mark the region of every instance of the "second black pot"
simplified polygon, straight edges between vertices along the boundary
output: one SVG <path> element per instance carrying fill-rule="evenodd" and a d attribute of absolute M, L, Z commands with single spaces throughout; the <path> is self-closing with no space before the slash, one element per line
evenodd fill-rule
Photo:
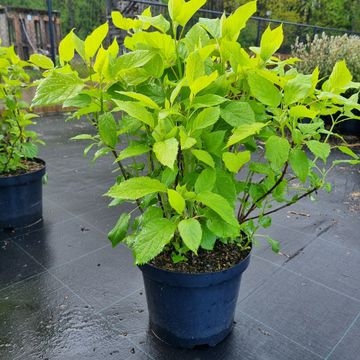
<path fill-rule="evenodd" d="M 33 172 L 15 176 L 0 178 L 0 229 L 14 229 L 29 226 L 38 222 L 42 219 L 42 179 L 45 173 L 45 162 L 39 159 L 35 160 L 44 166 L 42 169 Z"/>
<path fill-rule="evenodd" d="M 233 327 L 234 316 L 242 274 L 248 266 L 250 261 L 250 253 L 245 259 L 230 269 L 218 272 L 194 274 L 175 272 L 160 269 L 150 265 L 140 266 L 143 276 L 149 313 L 150 327 L 153 333 L 164 342 L 176 347 L 191 348 L 202 345 L 214 346 L 223 340 L 231 331 Z"/>

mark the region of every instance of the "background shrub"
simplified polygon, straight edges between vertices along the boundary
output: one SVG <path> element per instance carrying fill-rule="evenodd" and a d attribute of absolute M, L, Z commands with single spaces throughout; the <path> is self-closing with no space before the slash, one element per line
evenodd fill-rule
<path fill-rule="evenodd" d="M 292 48 L 292 56 L 300 58 L 302 61 L 297 63 L 298 70 L 307 73 L 311 72 L 317 65 L 319 68 L 321 77 L 328 77 L 330 74 L 336 62 L 342 59 L 345 59 L 349 69 L 353 75 L 353 81 L 360 81 L 360 37 L 353 35 L 350 36 L 346 34 L 342 36 L 330 36 L 323 33 L 321 35 L 317 35 L 312 39 L 308 35 L 306 42 L 302 42 L 297 39 L 294 46 Z"/>

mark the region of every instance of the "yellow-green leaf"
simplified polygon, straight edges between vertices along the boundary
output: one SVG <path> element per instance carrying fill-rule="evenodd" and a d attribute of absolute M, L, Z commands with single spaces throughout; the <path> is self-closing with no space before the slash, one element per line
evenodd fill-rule
<path fill-rule="evenodd" d="M 268 125 L 267 124 L 267 123 L 254 123 L 250 124 L 246 124 L 242 125 L 235 129 L 233 133 L 230 137 L 227 144 L 227 148 L 251 136 L 258 134 L 261 130 L 263 128 Z"/>
<path fill-rule="evenodd" d="M 66 62 L 68 62 L 72 60 L 74 56 L 75 46 L 73 38 L 73 30 L 71 30 L 71 32 L 66 35 L 61 41 L 59 45 L 59 55 L 60 61 L 62 65 Z"/>
<path fill-rule="evenodd" d="M 279 49 L 282 43 L 284 38 L 282 24 L 272 30 L 269 25 L 267 28 L 264 32 L 261 39 L 260 48 L 260 55 L 263 60 L 266 61 Z"/>
<path fill-rule="evenodd" d="M 181 194 L 177 192 L 178 191 L 172 189 L 168 189 L 167 194 L 168 192 L 168 196 L 169 202 L 171 206 L 177 213 L 181 215 L 183 212 L 185 208 L 185 201 Z"/>
<path fill-rule="evenodd" d="M 227 152 L 223 153 L 223 154 L 222 158 L 227 169 L 232 172 L 237 173 L 240 169 L 242 167 L 248 162 L 249 162 L 251 158 L 251 154 L 250 151 L 242 151 L 244 152 L 237 153 Z"/>
<path fill-rule="evenodd" d="M 162 141 L 156 142 L 153 147 L 153 150 L 157 158 L 161 164 L 170 168 L 173 169 L 174 165 L 178 152 L 178 143 L 177 139 L 173 138 L 172 138 Z"/>
<path fill-rule="evenodd" d="M 118 199 L 135 200 L 150 194 L 160 192 L 167 192 L 166 186 L 159 181 L 159 180 L 148 177 L 135 177 L 137 178 L 132 178 L 118 184 L 113 185 L 110 189 L 106 194 L 107 196 Z"/>
<path fill-rule="evenodd" d="M 213 168 L 216 166 L 212 157 L 207 151 L 203 150 L 194 149 L 193 151 L 192 149 L 192 153 L 198 160 L 203 162 L 209 166 Z"/>
<path fill-rule="evenodd" d="M 106 22 L 95 29 L 85 40 L 84 47 L 85 45 L 85 54 L 87 58 L 92 58 L 98 50 L 100 46 L 105 38 L 107 36 L 109 27 L 108 28 L 108 23 Z"/>
<path fill-rule="evenodd" d="M 197 251 L 201 243 L 202 237 L 202 231 L 200 223 L 196 219 L 192 218 L 190 219 L 186 219 L 181 221 L 178 225 L 178 229 L 181 237 L 184 243 L 189 249 L 195 253 L 197 253 Z"/>
<path fill-rule="evenodd" d="M 38 54 L 32 54 L 30 57 L 30 62 L 34 64 L 36 66 L 43 69 L 50 69 L 54 68 L 54 64 L 51 59 L 44 55 Z"/>

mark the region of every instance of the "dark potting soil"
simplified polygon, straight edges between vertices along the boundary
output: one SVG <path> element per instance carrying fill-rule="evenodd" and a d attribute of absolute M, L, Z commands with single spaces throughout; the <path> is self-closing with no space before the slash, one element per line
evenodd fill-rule
<path fill-rule="evenodd" d="M 35 172 L 44 168 L 44 164 L 33 160 L 22 160 L 21 162 L 24 167 L 25 168 L 20 168 L 10 172 L 6 173 L 0 173 L 0 178 L 3 177 L 9 177 L 23 175 L 29 173 Z"/>
<path fill-rule="evenodd" d="M 235 244 L 225 244 L 219 241 L 217 241 L 213 251 L 204 250 L 200 248 L 197 255 L 192 252 L 186 253 L 187 261 L 176 263 L 173 262 L 171 256 L 172 252 L 171 250 L 165 251 L 153 259 L 150 264 L 158 268 L 171 271 L 191 273 L 200 273 L 213 272 L 225 270 L 235 266 L 249 254 L 250 250 L 241 250 L 239 246 Z"/>

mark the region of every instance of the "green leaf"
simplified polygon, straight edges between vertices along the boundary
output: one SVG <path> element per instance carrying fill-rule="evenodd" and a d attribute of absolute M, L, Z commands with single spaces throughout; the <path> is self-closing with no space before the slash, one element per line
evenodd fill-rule
<path fill-rule="evenodd" d="M 265 61 L 269 60 L 274 53 L 279 49 L 282 43 L 284 38 L 282 24 L 276 28 L 272 30 L 271 29 L 269 25 L 262 35 L 260 46 L 260 54 L 261 58 Z"/>
<path fill-rule="evenodd" d="M 219 131 L 214 131 L 207 133 L 203 134 L 203 141 L 204 141 L 203 145 L 206 150 L 210 153 L 220 157 L 222 152 L 223 144 L 226 131 L 221 130 Z"/>
<path fill-rule="evenodd" d="M 109 27 L 107 22 L 98 27 L 86 38 L 84 43 L 85 49 L 85 54 L 87 58 L 92 58 L 95 54 L 99 48 L 106 36 L 107 36 Z"/>
<path fill-rule="evenodd" d="M 245 102 L 237 101 L 232 101 L 221 109 L 221 117 L 230 125 L 234 127 L 238 127 L 242 125 L 255 122 L 255 114 L 251 107 L 249 103 Z"/>
<path fill-rule="evenodd" d="M 113 247 L 117 246 L 121 241 L 123 241 L 127 234 L 128 229 L 130 220 L 130 214 L 128 213 L 123 213 L 119 218 L 114 228 L 109 232 L 108 237 L 111 242 Z"/>
<path fill-rule="evenodd" d="M 218 95 L 212 94 L 206 94 L 208 95 L 204 95 L 195 97 L 191 105 L 194 109 L 196 109 L 206 107 L 213 107 L 221 104 L 228 100 L 227 99 Z"/>
<path fill-rule="evenodd" d="M 352 75 L 347 67 L 345 60 L 341 60 L 343 61 L 338 61 L 335 65 L 329 78 L 329 84 L 331 89 L 340 89 L 345 87 L 349 84 L 352 79 Z"/>
<path fill-rule="evenodd" d="M 50 75 L 41 81 L 38 87 L 34 98 L 32 102 L 32 106 L 50 105 L 55 104 L 62 103 L 69 98 L 74 97 L 80 93 L 84 86 L 83 82 L 75 73 L 67 74 L 61 73 L 54 70 Z"/>
<path fill-rule="evenodd" d="M 152 128 L 154 127 L 154 119 L 152 113 L 148 111 L 145 107 L 138 103 L 137 102 L 127 101 L 114 100 L 114 101 L 117 106 L 118 107 L 112 111 L 124 111 L 131 116 L 140 121 L 148 125 Z"/>
<path fill-rule="evenodd" d="M 265 145 L 266 149 L 265 155 L 266 159 L 270 162 L 271 166 L 275 171 L 279 171 L 288 159 L 289 157 L 290 145 L 286 138 L 282 138 L 274 135 L 267 140 Z"/>
<path fill-rule="evenodd" d="M 181 215 L 184 211 L 185 207 L 185 201 L 181 194 L 177 192 L 178 191 L 172 189 L 168 189 L 167 194 L 168 192 L 168 196 L 169 202 L 171 206 L 177 213 Z"/>
<path fill-rule="evenodd" d="M 195 130 L 203 129 L 209 127 L 213 125 L 218 121 L 220 114 L 220 108 L 218 107 L 215 107 L 211 108 L 207 108 L 201 111 L 196 117 L 192 125 L 192 129 Z"/>
<path fill-rule="evenodd" d="M 323 143 L 319 141 L 315 140 L 309 140 L 311 141 L 307 141 L 306 144 L 310 150 L 315 156 L 320 158 L 325 162 L 328 157 L 330 153 L 330 145 L 326 143 Z"/>
<path fill-rule="evenodd" d="M 32 159 L 38 155 L 38 147 L 34 143 L 28 142 L 26 143 L 21 144 L 21 149 L 22 155 L 26 158 Z"/>
<path fill-rule="evenodd" d="M 167 219 L 162 218 L 160 219 L 155 219 L 145 224 L 139 234 L 137 235 L 133 244 L 133 248 L 135 256 L 136 264 L 144 264 L 148 262 L 161 253 L 164 247 L 170 242 L 174 235 L 177 226 Z"/>
<path fill-rule="evenodd" d="M 297 118 L 308 118 L 313 119 L 316 117 L 317 113 L 318 112 L 308 109 L 306 106 L 302 105 L 299 105 L 291 107 L 289 112 L 290 114 L 290 116 Z"/>
<path fill-rule="evenodd" d="M 72 29 L 61 41 L 59 45 L 59 55 L 60 61 L 62 65 L 66 62 L 68 62 L 72 60 L 74 56 L 75 46 L 73 38 L 74 34 Z"/>
<path fill-rule="evenodd" d="M 160 14 L 158 15 L 153 17 L 149 16 L 145 16 L 139 15 L 138 18 L 142 21 L 149 24 L 155 28 L 163 32 L 163 33 L 167 33 L 170 27 L 170 25 L 169 21 L 166 20 L 162 14 Z"/>
<path fill-rule="evenodd" d="M 309 161 L 304 151 L 300 149 L 291 149 L 289 159 L 289 163 L 295 174 L 300 180 L 300 181 L 304 183 L 309 173 L 310 167 Z"/>
<path fill-rule="evenodd" d="M 234 209 L 230 205 L 226 199 L 219 195 L 208 191 L 206 191 L 197 195 L 197 200 L 202 203 L 215 212 L 226 222 L 231 225 L 235 227 L 239 226 L 238 222 L 234 215 Z"/>
<path fill-rule="evenodd" d="M 222 32 L 222 25 L 223 19 L 216 18 L 216 19 L 203 18 L 199 18 L 199 24 L 212 36 L 216 39 L 220 39 Z"/>
<path fill-rule="evenodd" d="M 280 245 L 279 241 L 274 240 L 270 237 L 267 237 L 267 241 L 271 246 L 273 252 L 278 253 L 279 253 L 280 249 Z"/>
<path fill-rule="evenodd" d="M 106 194 L 108 196 L 114 198 L 126 199 L 131 200 L 135 200 L 150 194 L 160 192 L 166 192 L 167 190 L 165 185 L 158 180 L 147 177 L 135 177 L 137 178 L 132 178 L 118 184 L 113 185 L 110 189 Z"/>
<path fill-rule="evenodd" d="M 98 124 L 98 129 L 101 140 L 108 146 L 113 149 L 117 143 L 118 140 L 117 135 L 117 126 L 114 118 L 112 114 L 110 113 L 104 113 L 99 117 Z"/>
<path fill-rule="evenodd" d="M 198 177 L 195 183 L 195 192 L 199 194 L 199 193 L 207 191 L 212 191 L 214 187 L 216 180 L 216 174 L 215 170 L 210 168 L 205 168 Z"/>
<path fill-rule="evenodd" d="M 193 151 L 192 149 L 192 154 L 200 161 L 204 162 L 204 163 L 213 168 L 216 166 L 212 157 L 207 151 L 194 149 Z"/>
<path fill-rule="evenodd" d="M 263 103 L 270 106 L 274 107 L 278 107 L 281 101 L 282 96 L 280 92 L 273 83 L 254 72 L 248 74 L 248 81 L 252 95 L 258 100 Z"/>
<path fill-rule="evenodd" d="M 120 161 L 121 161 L 128 158 L 141 155 L 150 151 L 150 149 L 146 144 L 138 143 L 132 143 L 126 148 L 120 152 L 118 158 L 115 160 Z"/>
<path fill-rule="evenodd" d="M 118 91 L 118 93 L 129 97 L 137 100 L 141 102 L 144 106 L 149 107 L 153 109 L 159 110 L 160 109 L 158 105 L 150 98 L 147 96 L 143 94 L 129 91 Z"/>
<path fill-rule="evenodd" d="M 251 154 L 250 151 L 242 151 L 244 152 L 237 153 L 227 152 L 223 153 L 223 154 L 222 158 L 227 169 L 232 172 L 237 173 L 240 169 L 242 167 L 248 162 L 249 162 L 251 158 Z"/>
<path fill-rule="evenodd" d="M 181 221 L 178 225 L 178 229 L 181 237 L 186 246 L 192 251 L 196 254 L 199 247 L 201 243 L 202 237 L 202 231 L 200 223 L 195 219 L 191 218 L 192 219 L 186 219 Z"/>
<path fill-rule="evenodd" d="M 180 137 L 180 142 L 182 151 L 183 150 L 188 149 L 195 145 L 197 141 L 196 140 L 195 138 L 191 137 L 187 134 L 183 128 L 180 128 L 180 133 L 179 131 Z"/>
<path fill-rule="evenodd" d="M 193 96 L 194 96 L 202 90 L 204 89 L 212 83 L 218 78 L 218 73 L 216 70 L 209 75 L 205 75 L 201 76 L 191 83 L 190 87 L 192 95 Z"/>
<path fill-rule="evenodd" d="M 38 54 L 32 54 L 30 57 L 29 61 L 33 63 L 36 66 L 43 69 L 50 69 L 54 68 L 54 64 L 51 59 L 44 55 Z"/>
<path fill-rule="evenodd" d="M 191 0 L 187 1 L 181 0 L 169 0 L 168 4 L 168 8 L 171 19 L 176 23 L 184 27 L 191 18 L 206 2 L 206 0 Z"/>
<path fill-rule="evenodd" d="M 212 251 L 214 248 L 217 238 L 215 234 L 210 231 L 207 227 L 208 226 L 204 226 L 203 228 L 202 226 L 202 238 L 200 246 L 204 249 L 207 250 Z"/>
<path fill-rule="evenodd" d="M 233 226 L 224 221 L 221 217 L 214 212 L 210 210 L 206 212 L 206 214 L 207 220 L 206 225 L 210 231 L 214 234 L 220 239 L 225 239 L 229 237 L 234 238 L 235 238 L 239 237 L 240 231 L 239 226 Z"/>
<path fill-rule="evenodd" d="M 69 139 L 71 140 L 91 140 L 93 139 L 93 135 L 87 134 L 80 134 L 75 136 L 71 138 Z"/>
<path fill-rule="evenodd" d="M 153 147 L 153 151 L 161 164 L 168 167 L 172 169 L 174 168 L 174 163 L 175 163 L 178 152 L 178 146 L 179 144 L 177 140 L 178 139 L 172 138 L 163 141 L 157 142 L 156 142 Z"/>
<path fill-rule="evenodd" d="M 261 130 L 263 128 L 269 124 L 265 123 L 251 123 L 253 124 L 248 124 L 242 125 L 235 129 L 233 133 L 230 137 L 226 146 L 227 147 L 229 147 L 248 138 L 250 136 L 252 136 L 258 134 Z"/>
<path fill-rule="evenodd" d="M 250 1 L 236 9 L 235 12 L 223 20 L 222 27 L 222 37 L 228 40 L 233 41 L 237 41 L 241 30 L 245 27 L 246 23 L 249 19 L 256 11 L 256 1 Z"/>
<path fill-rule="evenodd" d="M 300 101 L 306 98 L 312 86 L 312 80 L 311 75 L 298 74 L 295 78 L 290 80 L 285 84 L 284 91 L 284 100 L 285 104 L 289 105 Z"/>
<path fill-rule="evenodd" d="M 355 153 L 349 148 L 345 146 L 338 146 L 337 148 L 343 153 L 348 155 L 354 158 L 355 159 L 359 159 L 359 156 Z"/>

